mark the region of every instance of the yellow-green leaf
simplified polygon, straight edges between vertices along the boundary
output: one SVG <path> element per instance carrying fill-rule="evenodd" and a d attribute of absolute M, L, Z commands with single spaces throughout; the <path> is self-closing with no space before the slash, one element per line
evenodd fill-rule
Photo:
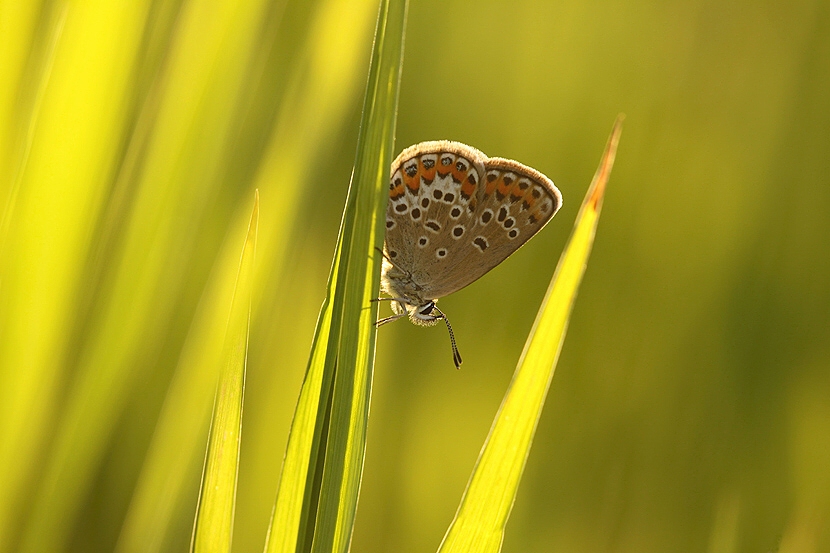
<path fill-rule="evenodd" d="M 377 295 L 381 260 L 377 250 L 382 244 L 387 196 L 386 184 L 393 147 L 407 5 L 406 0 L 383 0 L 380 5 L 353 176 L 346 202 L 326 299 L 319 318 L 310 359 L 291 430 L 266 548 L 267 553 L 293 553 L 298 551 L 345 552 L 350 542 L 362 474 L 374 358 L 377 305 L 370 301 Z"/>
<path fill-rule="evenodd" d="M 237 479 L 245 379 L 245 369 L 250 317 L 251 295 L 259 209 L 259 195 L 257 190 L 246 240 L 241 258 L 234 296 L 229 317 L 222 357 L 223 366 L 215 397 L 214 409 L 191 548 L 195 553 L 220 552 L 229 552 L 231 548 Z"/>
<path fill-rule="evenodd" d="M 560 260 L 527 341 L 513 378 L 479 457 L 455 518 L 439 550 L 443 553 L 498 552 L 501 548 L 506 524 L 514 502 L 521 477 L 565 335 L 569 318 L 592 246 L 606 185 L 612 168 L 623 120 L 621 115 L 615 124 L 599 166 L 577 217 L 572 235 Z"/>

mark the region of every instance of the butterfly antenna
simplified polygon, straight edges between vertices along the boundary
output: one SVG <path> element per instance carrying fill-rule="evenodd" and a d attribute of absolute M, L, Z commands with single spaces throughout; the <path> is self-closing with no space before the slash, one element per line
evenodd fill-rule
<path fill-rule="evenodd" d="M 436 307 L 433 308 L 439 313 L 441 317 L 445 322 L 449 333 L 453 354 L 453 359 L 456 369 L 460 369 L 462 363 L 462 359 L 457 347 L 456 342 L 452 328 L 450 323 L 447 317 L 441 310 Z"/>

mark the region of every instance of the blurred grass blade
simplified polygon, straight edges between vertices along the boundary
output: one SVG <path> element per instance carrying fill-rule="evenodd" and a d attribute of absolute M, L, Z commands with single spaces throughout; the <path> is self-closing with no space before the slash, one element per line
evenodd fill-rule
<path fill-rule="evenodd" d="M 623 117 L 618 116 L 599 166 L 578 214 L 573 232 L 558 265 L 529 337 L 513 378 L 476 465 L 458 511 L 439 549 L 440 553 L 496 552 L 501 549 L 505 526 L 514 502 L 521 477 L 565 335 L 569 318 L 592 246 L 606 185 L 613 165 Z"/>
<path fill-rule="evenodd" d="M 296 272 L 285 260 L 292 229 L 310 192 L 309 176 L 338 130 L 342 127 L 365 82 L 365 57 L 378 5 L 370 0 L 330 0 L 308 4 L 311 19 L 302 43 L 288 53 L 292 63 L 273 69 L 287 91 L 278 102 L 272 132 L 252 182 L 261 192 L 263 210 L 269 215 L 259 221 L 254 289 L 257 298 L 252 307 L 252 342 L 257 341 L 254 331 L 269 327 L 275 304 L 268 294 L 285 294 L 280 275 Z M 169 539 L 175 539 L 180 518 L 186 517 L 188 530 L 192 529 L 193 494 L 191 477 L 201 472 L 204 456 L 204 438 L 207 434 L 218 370 L 212 363 L 219 358 L 239 262 L 238 245 L 243 242 L 250 215 L 249 205 L 236 210 L 187 333 L 167 395 L 119 537 L 117 553 L 149 553 L 167 550 Z M 268 361 L 264 369 L 279 379 L 294 365 L 295 352 L 288 352 L 284 341 L 260 334 L 258 347 Z M 246 439 L 249 443 L 272 442 L 273 425 L 253 419 L 246 421 Z M 294 36 L 279 15 L 271 15 L 275 37 Z M 237 541 L 245 534 L 245 521 L 239 513 L 235 530 Z M 260 84 L 271 94 L 275 85 Z M 295 339 L 286 328 L 284 335 L 287 341 Z M 261 544 L 262 530 L 254 540 Z"/>
<path fill-rule="evenodd" d="M 150 2 L 137 1 L 122 5 L 96 1 L 80 3 L 53 2 L 0 4 L 0 53 L 18 52 L 24 60 L 1 59 L 0 88 L 11 85 L 0 96 L 13 103 L 1 109 L 0 130 L 4 152 L 0 154 L 3 210 L 0 264 L 0 466 L 4 473 L 0 485 L 0 546 L 18 543 L 21 551 L 55 551 L 74 519 L 73 509 L 61 510 L 83 478 L 88 465 L 80 464 L 48 481 L 44 452 L 52 450 L 53 439 L 69 421 L 62 409 L 70 382 L 76 375 L 69 367 L 77 352 L 78 314 L 84 308 L 85 266 L 92 236 L 110 191 L 110 176 L 120 154 L 124 125 L 130 118 L 133 68 L 140 51 L 141 34 Z M 63 513 L 43 524 L 26 522 L 55 507 Z M 85 443 L 71 443 L 71 453 L 85 454 Z M 38 15 L 16 5 L 37 4 Z M 84 434 L 97 420 L 76 427 Z M 118 417 L 104 415 L 100 420 L 113 421 Z"/>
<path fill-rule="evenodd" d="M 379 283 L 380 257 L 375 250 L 382 245 L 386 202 L 386 181 L 393 147 L 407 5 L 406 0 L 383 0 L 380 5 L 353 176 L 348 194 L 329 283 L 328 293 L 319 318 L 310 359 L 291 430 L 266 548 L 267 552 L 293 553 L 299 551 L 341 552 L 347 550 L 350 542 L 362 473 L 374 357 L 376 304 L 369 302 L 376 295 Z"/>
<path fill-rule="evenodd" d="M 230 313 L 221 361 L 223 365 L 215 397 L 214 409 L 191 547 L 192 552 L 229 552 L 231 548 L 238 470 L 248 337 L 250 321 L 251 296 L 259 210 L 259 194 L 257 190 L 246 240 L 240 261 L 237 281 Z"/>

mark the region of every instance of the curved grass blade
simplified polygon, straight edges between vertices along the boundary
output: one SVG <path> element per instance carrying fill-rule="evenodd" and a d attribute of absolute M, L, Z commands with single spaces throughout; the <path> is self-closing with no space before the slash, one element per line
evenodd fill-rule
<path fill-rule="evenodd" d="M 481 452 L 458 511 L 439 549 L 440 553 L 498 552 L 501 548 L 505 527 L 511 511 L 528 454 L 566 332 L 569 318 L 592 246 L 607 181 L 610 175 L 620 134 L 623 116 L 618 116 L 599 166 L 578 214 L 572 234 L 555 272 L 505 397 Z"/>
<path fill-rule="evenodd" d="M 191 550 L 197 553 L 210 552 L 229 552 L 231 548 L 238 470 L 239 451 L 241 442 L 241 428 L 251 304 L 251 297 L 259 208 L 259 195 L 257 190 L 246 240 L 243 250 L 226 333 L 222 357 L 223 367 L 221 371 L 215 398 L 214 409 L 191 546 Z"/>
<path fill-rule="evenodd" d="M 269 553 L 292 553 L 301 551 L 340 552 L 347 550 L 350 542 L 362 473 L 374 357 L 377 305 L 369 301 L 375 296 L 379 284 L 380 258 L 376 251 L 383 241 L 383 223 L 387 197 L 386 186 L 393 145 L 407 6 L 406 0 L 383 0 L 380 6 L 353 176 L 345 207 L 327 294 L 318 322 L 309 363 L 291 429 L 276 502 L 265 550 Z"/>

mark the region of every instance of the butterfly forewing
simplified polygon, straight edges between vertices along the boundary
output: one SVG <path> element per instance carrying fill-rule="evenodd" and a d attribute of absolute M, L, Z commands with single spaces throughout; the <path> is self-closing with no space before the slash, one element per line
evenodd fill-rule
<path fill-rule="evenodd" d="M 549 179 L 537 171 L 512 160 L 486 157 L 482 152 L 458 142 L 438 141 L 422 143 L 404 150 L 392 165 L 387 216 L 386 254 L 396 267 L 410 276 L 405 284 L 386 282 L 387 291 L 409 297 L 410 293 L 421 298 L 437 299 L 466 286 L 503 261 L 543 227 L 561 206 L 561 195 Z"/>

